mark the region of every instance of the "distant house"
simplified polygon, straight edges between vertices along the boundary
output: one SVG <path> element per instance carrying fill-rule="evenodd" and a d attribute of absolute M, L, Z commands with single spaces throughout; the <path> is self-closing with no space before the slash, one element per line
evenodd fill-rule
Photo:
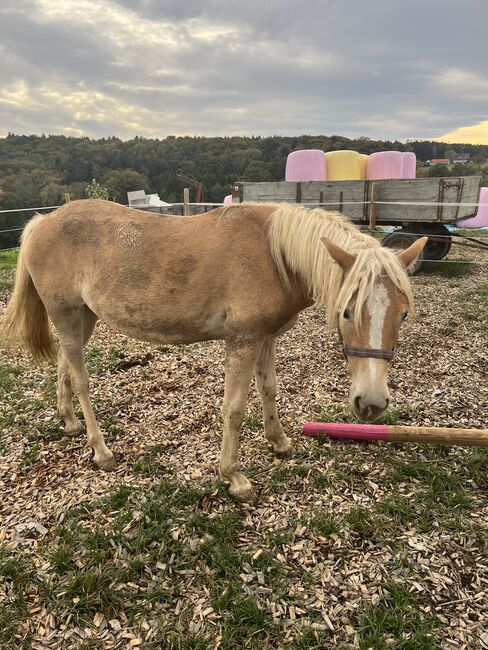
<path fill-rule="evenodd" d="M 464 153 L 462 154 L 455 154 L 453 157 L 453 161 L 451 161 L 455 164 L 465 164 L 469 162 L 470 160 L 470 154 L 468 153 Z"/>
<path fill-rule="evenodd" d="M 448 158 L 442 158 L 440 159 L 433 159 L 429 161 L 427 161 L 427 164 L 431 166 L 433 165 L 440 164 L 450 164 L 450 159 Z"/>

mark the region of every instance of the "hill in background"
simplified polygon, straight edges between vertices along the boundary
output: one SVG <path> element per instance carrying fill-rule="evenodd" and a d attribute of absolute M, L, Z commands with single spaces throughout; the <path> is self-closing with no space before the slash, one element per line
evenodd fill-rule
<path fill-rule="evenodd" d="M 180 170 L 205 184 L 205 201 L 221 202 L 235 180 L 267 181 L 283 180 L 287 155 L 293 150 L 315 148 L 326 151 L 348 149 L 367 154 L 384 150 L 414 151 L 419 162 L 450 156 L 454 153 L 470 153 L 471 163 L 450 168 L 438 166 L 419 170 L 419 175 L 458 175 L 481 174 L 485 176 L 483 184 L 488 184 L 488 146 L 458 145 L 427 141 L 413 141 L 407 143 L 371 140 L 367 138 L 351 139 L 339 136 L 255 137 L 168 137 L 162 140 L 138 138 L 128 141 L 113 138 L 94 140 L 61 136 L 25 136 L 10 134 L 0 140 L 0 209 L 10 209 L 56 205 L 63 203 L 65 193 L 69 193 L 72 199 L 84 198 L 86 185 L 94 178 L 107 188 L 111 199 L 121 203 L 127 203 L 127 191 L 142 189 L 149 193 L 158 193 L 164 201 L 181 203 L 183 187 L 174 174 Z M 24 222 L 27 215 L 2 215 L 1 230 L 7 229 Z M 0 233 L 0 249 L 15 244 L 18 233 Z"/>

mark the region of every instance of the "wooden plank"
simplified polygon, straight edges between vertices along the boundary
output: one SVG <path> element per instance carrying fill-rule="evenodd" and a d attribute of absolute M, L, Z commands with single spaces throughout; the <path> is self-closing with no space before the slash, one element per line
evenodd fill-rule
<path fill-rule="evenodd" d="M 299 202 L 311 208 L 321 206 L 325 209 L 341 211 L 355 221 L 366 220 L 368 211 L 364 203 L 368 198 L 368 187 L 366 181 L 312 181 L 299 183 L 291 182 L 237 183 L 234 196 L 239 196 L 243 202 L 285 202 L 294 203 Z M 354 205 L 349 205 L 348 202 L 354 202 Z"/>
<path fill-rule="evenodd" d="M 237 183 L 240 189 L 239 193 L 242 197 L 241 201 L 246 202 L 281 202 L 296 203 L 297 183 L 293 182 L 262 182 L 260 183 L 246 182 L 244 183 Z"/>
<path fill-rule="evenodd" d="M 338 211 L 355 221 L 362 221 L 368 212 L 368 206 L 365 207 L 364 202 L 369 200 L 367 185 L 365 181 L 310 181 L 312 182 L 301 182 L 301 202 L 305 204 L 312 204 L 308 207 L 322 207 L 327 210 Z"/>
<path fill-rule="evenodd" d="M 436 205 L 419 206 L 413 205 L 384 205 L 380 202 L 410 202 L 433 203 L 443 202 L 460 203 L 477 203 L 482 177 L 464 177 L 430 178 L 423 179 L 364 181 L 314 181 L 297 183 L 291 182 L 237 183 L 234 196 L 238 195 L 241 201 L 262 202 L 281 202 L 296 203 L 297 199 L 308 207 L 323 207 L 330 210 L 340 210 L 354 222 L 368 224 L 370 219 L 370 202 L 372 183 L 377 187 L 376 224 L 384 224 L 410 222 L 450 223 L 473 216 L 478 212 L 476 207 L 466 206 L 440 207 Z"/>
<path fill-rule="evenodd" d="M 429 203 L 446 202 L 459 203 L 457 202 L 474 203 L 478 201 L 481 177 L 450 177 L 448 178 L 439 178 L 404 180 L 389 180 L 377 181 L 379 188 L 378 201 L 419 202 Z M 379 204 L 378 208 L 377 223 L 410 222 L 434 222 L 449 223 L 472 216 L 476 213 L 477 207 L 443 207 L 441 211 L 438 206 L 406 206 L 384 205 Z"/>

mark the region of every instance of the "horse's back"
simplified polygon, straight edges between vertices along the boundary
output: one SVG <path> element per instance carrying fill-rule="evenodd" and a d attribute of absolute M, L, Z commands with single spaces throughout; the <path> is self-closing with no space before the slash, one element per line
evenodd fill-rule
<path fill-rule="evenodd" d="M 37 289 L 49 310 L 64 306 L 85 304 L 98 316 L 122 332 L 147 340 L 184 342 L 213 338 L 226 338 L 229 328 L 246 321 L 249 327 L 279 328 L 293 311 L 270 254 L 267 238 L 267 220 L 271 211 L 269 207 L 219 209 L 196 217 L 165 217 L 133 210 L 110 202 L 85 200 L 70 203 L 45 218 L 34 231 L 28 241 L 27 263 Z"/>

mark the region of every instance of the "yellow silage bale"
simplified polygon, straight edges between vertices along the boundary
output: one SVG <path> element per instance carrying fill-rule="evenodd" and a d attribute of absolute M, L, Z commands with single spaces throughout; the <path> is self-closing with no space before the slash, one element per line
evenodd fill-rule
<path fill-rule="evenodd" d="M 360 178 L 361 180 L 366 179 L 367 171 L 367 167 L 368 155 L 366 154 L 359 154 L 360 164 Z"/>
<path fill-rule="evenodd" d="M 365 164 L 362 159 L 362 155 L 355 151 L 343 150 L 333 151 L 325 153 L 326 160 L 327 180 L 337 181 L 338 180 L 360 180 L 365 178 Z"/>

